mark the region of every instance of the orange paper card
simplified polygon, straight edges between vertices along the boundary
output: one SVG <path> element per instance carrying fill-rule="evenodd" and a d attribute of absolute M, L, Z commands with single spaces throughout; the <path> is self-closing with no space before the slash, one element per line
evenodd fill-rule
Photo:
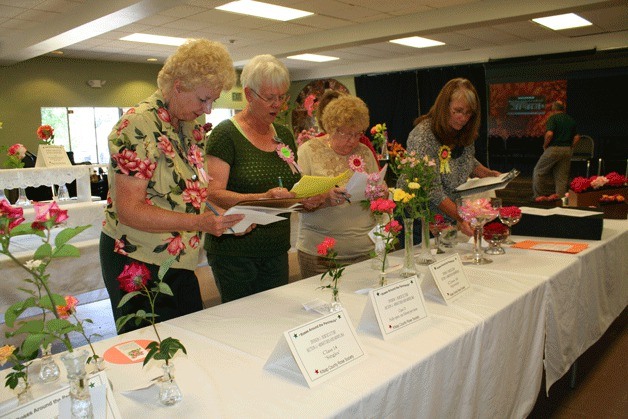
<path fill-rule="evenodd" d="M 560 242 L 538 241 L 528 240 L 524 240 L 510 247 L 525 249 L 549 251 L 574 254 L 578 253 L 588 248 L 588 244 L 584 243 Z"/>
<path fill-rule="evenodd" d="M 134 340 L 118 344 L 106 350 L 104 354 L 104 357 L 107 362 L 115 364 L 129 364 L 141 362 L 143 361 L 147 353 L 145 349 L 151 341 L 149 340 Z"/>

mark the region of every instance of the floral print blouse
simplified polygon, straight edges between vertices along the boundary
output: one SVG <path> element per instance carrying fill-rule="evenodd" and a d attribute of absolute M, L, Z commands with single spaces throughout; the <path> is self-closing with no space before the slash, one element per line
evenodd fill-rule
<path fill-rule="evenodd" d="M 197 267 L 201 243 L 201 231 L 175 231 L 155 233 L 138 230 L 120 223 L 114 203 L 125 196 L 117 197 L 113 173 L 147 179 L 146 203 L 171 211 L 198 214 L 204 210 L 203 204 L 207 197 L 207 176 L 204 170 L 205 133 L 202 127 L 194 121 L 188 122 L 181 121 L 181 132 L 177 132 L 170 122 L 170 118 L 162 93 L 158 91 L 143 102 L 128 111 L 117 123 L 108 137 L 111 159 L 109 167 L 109 187 L 103 232 L 115 240 L 115 252 L 146 263 L 159 265 L 173 256 L 177 256 L 172 267 L 193 270 Z"/>

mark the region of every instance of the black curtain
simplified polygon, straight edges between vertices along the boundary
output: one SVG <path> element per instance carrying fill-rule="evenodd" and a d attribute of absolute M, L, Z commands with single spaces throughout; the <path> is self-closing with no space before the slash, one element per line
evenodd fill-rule
<path fill-rule="evenodd" d="M 371 126 L 380 123 L 386 123 L 388 129 L 389 141 L 395 140 L 405 146 L 408 135 L 413 128 L 412 121 L 418 116 L 418 94 L 415 70 L 404 72 L 379 75 L 363 75 L 355 78 L 356 95 L 362 99 L 369 107 Z"/>
<path fill-rule="evenodd" d="M 474 85 L 478 93 L 480 100 L 480 107 L 482 116 L 479 136 L 475 144 L 476 154 L 476 158 L 484 164 L 487 164 L 487 118 L 488 112 L 487 91 L 485 69 L 482 64 L 457 66 L 426 69 L 417 71 L 417 75 L 419 90 L 420 115 L 427 113 L 434 103 L 438 94 L 444 85 L 450 80 L 456 78 L 466 78 Z"/>

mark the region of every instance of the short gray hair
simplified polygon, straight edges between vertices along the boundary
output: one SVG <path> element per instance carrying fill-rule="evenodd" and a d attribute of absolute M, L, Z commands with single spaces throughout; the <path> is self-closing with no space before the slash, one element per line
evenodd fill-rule
<path fill-rule="evenodd" d="M 286 66 L 274 56 L 267 54 L 254 56 L 244 67 L 240 76 L 242 87 L 249 87 L 255 90 L 259 90 L 263 84 L 272 88 L 281 87 L 288 87 L 290 83 L 290 78 L 288 70 Z"/>

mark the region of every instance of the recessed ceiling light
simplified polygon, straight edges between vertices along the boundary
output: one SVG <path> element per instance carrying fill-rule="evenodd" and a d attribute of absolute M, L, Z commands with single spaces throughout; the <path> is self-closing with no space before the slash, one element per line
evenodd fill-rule
<path fill-rule="evenodd" d="M 588 26 L 592 25 L 592 23 L 581 17 L 573 13 L 552 16 L 541 18 L 531 19 L 535 22 L 539 24 L 554 30 L 560 30 Z"/>
<path fill-rule="evenodd" d="M 158 44 L 163 45 L 181 46 L 187 39 L 183 38 L 165 36 L 146 34 L 139 33 L 136 33 L 120 38 L 120 40 L 137 42 Z"/>
<path fill-rule="evenodd" d="M 150 62 L 156 62 L 159 60 L 156 58 L 147 58 L 147 61 Z"/>
<path fill-rule="evenodd" d="M 337 60 L 340 58 L 336 57 L 322 55 L 314 54 L 298 54 L 300 55 L 289 56 L 286 58 L 290 59 L 307 61 L 318 62 L 325 62 Z"/>
<path fill-rule="evenodd" d="M 216 7 L 216 9 L 235 13 L 248 15 L 275 20 L 286 21 L 312 15 L 313 13 L 297 9 L 274 5 L 252 0 L 238 0 Z"/>
<path fill-rule="evenodd" d="M 388 41 L 389 42 L 407 46 L 417 48 L 423 48 L 444 45 L 446 45 L 442 42 L 433 40 L 426 38 L 415 36 L 411 36 L 413 37 L 402 38 Z"/>

